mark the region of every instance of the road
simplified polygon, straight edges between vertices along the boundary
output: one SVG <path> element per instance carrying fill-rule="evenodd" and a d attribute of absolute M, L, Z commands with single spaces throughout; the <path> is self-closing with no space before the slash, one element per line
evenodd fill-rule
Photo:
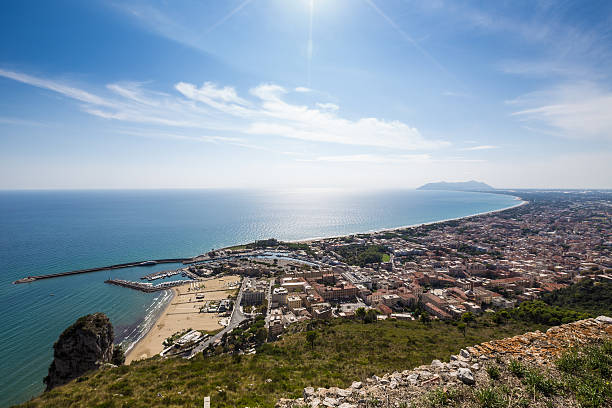
<path fill-rule="evenodd" d="M 229 324 L 222 330 L 218 333 L 202 342 L 195 347 L 187 358 L 190 359 L 207 348 L 211 344 L 212 344 L 219 339 L 221 339 L 224 334 L 230 332 L 246 319 L 240 308 L 243 291 L 246 285 L 246 279 L 243 279 L 238 295 L 234 303 L 234 307 L 231 315 Z"/>
<path fill-rule="evenodd" d="M 267 329 L 269 328 L 269 324 L 272 298 L 271 294 L 272 290 L 272 284 L 273 280 L 270 280 L 268 289 L 266 293 L 267 306 L 265 322 L 265 328 Z"/>

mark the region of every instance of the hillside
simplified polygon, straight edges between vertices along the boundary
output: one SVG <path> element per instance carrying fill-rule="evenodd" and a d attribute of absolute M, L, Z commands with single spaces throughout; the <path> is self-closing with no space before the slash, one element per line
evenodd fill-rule
<path fill-rule="evenodd" d="M 417 190 L 439 190 L 462 191 L 492 191 L 496 189 L 485 183 L 472 180 L 465 182 L 439 182 L 429 183 L 424 185 L 417 188 Z"/>
<path fill-rule="evenodd" d="M 537 331 L 505 339 L 492 341 L 464 349 L 450 358 L 450 362 L 435 360 L 430 364 L 399 372 L 389 373 L 381 377 L 373 376 L 362 382 L 353 382 L 349 388 L 304 388 L 303 397 L 295 400 L 280 400 L 276 408 L 301 408 L 322 406 L 346 408 L 391 407 L 431 408 L 440 407 L 483 408 L 562 407 L 603 408 L 612 406 L 612 317 L 600 316 L 550 328 L 544 333 Z"/>
<path fill-rule="evenodd" d="M 612 282 L 607 281 L 595 282 L 589 279 L 585 279 L 581 282 L 570 286 L 547 294 L 543 296 L 542 300 L 550 305 L 571 309 L 596 315 L 603 314 L 608 316 L 612 316 Z"/>
<path fill-rule="evenodd" d="M 20 407 L 155 407 L 180 407 L 201 406 L 203 396 L 210 395 L 215 407 L 272 407 L 279 398 L 295 398 L 301 396 L 305 386 L 323 387 L 348 386 L 352 381 L 424 364 L 435 358 L 445 358 L 464 347 L 495 338 L 502 338 L 544 327 L 540 325 L 513 321 L 498 326 L 486 318 L 472 323 L 465 333 L 451 323 L 435 322 L 424 324 L 420 322 L 384 321 L 368 324 L 349 320 L 335 319 L 331 321 L 315 321 L 310 329 L 318 333 L 313 348 L 306 340 L 306 333 L 302 331 L 287 335 L 281 342 L 265 344 L 256 355 L 197 357 L 192 360 L 155 358 L 92 373 L 25 403 Z M 305 330 L 305 325 L 294 327 Z"/>

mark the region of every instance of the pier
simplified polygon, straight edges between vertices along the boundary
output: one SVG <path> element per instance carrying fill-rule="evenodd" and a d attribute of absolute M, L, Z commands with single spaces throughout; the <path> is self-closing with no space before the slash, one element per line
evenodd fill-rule
<path fill-rule="evenodd" d="M 190 280 L 180 280 L 168 282 L 161 283 L 156 285 L 146 282 L 138 282 L 130 281 L 119 279 L 110 279 L 105 281 L 105 283 L 124 287 L 149 293 L 159 291 L 166 290 L 176 286 L 191 282 Z"/>
<path fill-rule="evenodd" d="M 190 258 L 171 258 L 169 259 L 161 259 L 140 261 L 118 264 L 108 266 L 77 270 L 58 273 L 26 277 L 13 282 L 13 284 L 17 284 L 33 282 L 39 280 L 73 275 L 78 274 L 125 268 L 143 266 L 147 266 L 166 263 L 181 263 L 186 259 L 192 259 Z"/>
<path fill-rule="evenodd" d="M 139 279 L 144 280 L 146 280 L 145 279 L 150 281 L 158 279 L 161 279 L 172 276 L 182 273 L 182 269 L 178 269 L 174 270 L 165 270 L 152 273 L 144 276 Z"/>

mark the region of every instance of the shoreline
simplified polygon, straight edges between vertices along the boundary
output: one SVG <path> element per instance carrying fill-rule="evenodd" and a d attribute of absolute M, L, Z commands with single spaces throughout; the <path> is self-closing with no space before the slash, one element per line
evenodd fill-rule
<path fill-rule="evenodd" d="M 302 243 L 311 242 L 324 239 L 340 238 L 360 234 L 373 234 L 382 232 L 395 231 L 403 229 L 419 227 L 425 225 L 432 225 L 446 222 L 459 220 L 498 213 L 522 206 L 530 203 L 515 195 L 514 199 L 521 202 L 514 205 L 496 210 L 486 211 L 469 215 L 422 223 L 367 231 L 326 237 L 318 237 L 287 241 L 285 242 Z M 131 362 L 139 360 L 138 356 L 134 355 L 139 346 L 152 341 L 152 336 L 154 328 L 158 327 L 163 321 L 167 320 L 170 307 L 172 303 L 180 294 L 179 289 L 187 285 L 182 285 L 171 289 L 171 296 L 161 312 L 148 328 L 134 343 L 133 341 L 125 353 L 126 361 L 126 365 L 132 364 Z M 222 249 L 231 248 L 230 246 Z M 153 357 L 149 355 L 147 358 Z"/>
<path fill-rule="evenodd" d="M 520 203 L 507 207 L 495 210 L 486 211 L 478 213 L 462 216 L 440 220 L 395 227 L 384 228 L 371 230 L 364 232 L 356 232 L 338 235 L 317 237 L 285 241 L 285 242 L 296 243 L 304 243 L 327 239 L 340 238 L 365 234 L 374 234 L 382 232 L 387 232 L 419 227 L 419 226 L 432 225 L 452 221 L 467 219 L 480 216 L 488 215 L 516 208 L 529 204 L 529 202 L 517 196 L 512 196 L 515 200 L 520 201 Z M 221 248 L 221 250 L 231 248 L 231 247 Z"/>
<path fill-rule="evenodd" d="M 199 313 L 199 306 L 203 306 L 204 302 L 216 301 L 225 298 L 234 289 L 219 290 L 229 282 L 241 279 L 238 275 L 227 275 L 220 277 L 216 277 L 194 281 L 172 288 L 172 296 L 162 311 L 143 336 L 133 343 L 125 354 L 126 360 L 125 364 L 128 365 L 135 361 L 153 357 L 163 350 L 163 341 L 174 334 L 189 328 L 197 330 L 213 331 L 223 327 L 219 323 L 220 316 L 215 313 Z M 203 285 L 201 293 L 206 293 L 206 299 L 198 300 L 195 296 L 198 291 L 190 291 L 191 284 L 196 282 Z M 190 298 L 181 300 L 180 296 L 187 296 Z M 211 288 L 214 292 L 209 295 Z"/>
<path fill-rule="evenodd" d="M 175 289 L 174 287 L 170 289 L 171 294 L 169 299 L 166 302 L 166 303 L 156 317 L 135 341 L 131 342 L 129 346 L 125 351 L 126 364 L 131 355 L 139 344 L 147 337 L 152 330 L 158 323 L 166 314 L 172 302 L 177 295 L 176 287 Z"/>

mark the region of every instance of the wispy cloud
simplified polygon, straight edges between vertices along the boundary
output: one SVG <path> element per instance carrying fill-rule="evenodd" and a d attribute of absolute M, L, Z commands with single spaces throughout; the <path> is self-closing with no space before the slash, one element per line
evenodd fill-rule
<path fill-rule="evenodd" d="M 576 82 L 578 83 L 565 84 L 546 91 L 532 92 L 507 103 L 525 108 L 511 114 L 526 122 L 535 123 L 542 131 L 559 134 L 568 138 L 583 139 L 599 139 L 612 140 L 612 91 L 591 82 Z"/>
<path fill-rule="evenodd" d="M 27 126 L 48 126 L 48 124 L 40 122 L 9 117 L 0 117 L 0 125 L 4 125 Z"/>
<path fill-rule="evenodd" d="M 477 146 L 469 147 L 460 149 L 460 150 L 465 151 L 473 151 L 486 150 L 497 149 L 498 147 L 499 146 L 489 145 L 479 145 Z"/>
<path fill-rule="evenodd" d="M 333 103 L 316 103 L 316 106 L 321 109 L 324 110 L 335 111 L 339 110 L 339 106 Z"/>
<path fill-rule="evenodd" d="M 401 155 L 362 154 L 356 154 L 354 155 L 344 155 L 324 156 L 320 156 L 313 159 L 301 159 L 301 161 L 331 162 L 344 163 L 352 162 L 359 163 L 396 163 L 419 162 L 431 161 L 431 155 L 427 154 Z"/>
<path fill-rule="evenodd" d="M 429 154 L 354 154 L 352 155 L 343 155 L 321 156 L 311 159 L 299 159 L 299 161 L 321 162 L 342 163 L 361 163 L 384 164 L 405 164 L 416 163 L 420 164 L 433 163 L 476 163 L 485 162 L 485 160 L 479 159 L 468 159 L 461 157 L 447 157 L 435 158 Z"/>
<path fill-rule="evenodd" d="M 317 142 L 362 146 L 372 146 L 406 150 L 429 150 L 448 146 L 449 142 L 425 139 L 417 129 L 397 120 L 389 121 L 372 117 L 367 117 L 351 120 L 338 115 L 338 105 L 323 101 L 313 106 L 291 104 L 284 99 L 290 91 L 276 84 L 262 84 L 250 89 L 251 98 L 242 97 L 232 86 L 220 86 L 207 81 L 201 87 L 185 82 L 178 82 L 175 86 L 175 93 L 164 93 L 147 89 L 140 83 L 119 83 L 106 85 L 108 95 L 101 96 L 85 90 L 56 81 L 11 71 L 0 70 L 0 76 L 59 93 L 82 103 L 81 110 L 101 118 L 123 122 L 188 129 L 199 129 L 225 137 L 240 137 L 253 141 L 255 136 L 271 136 Z"/>

